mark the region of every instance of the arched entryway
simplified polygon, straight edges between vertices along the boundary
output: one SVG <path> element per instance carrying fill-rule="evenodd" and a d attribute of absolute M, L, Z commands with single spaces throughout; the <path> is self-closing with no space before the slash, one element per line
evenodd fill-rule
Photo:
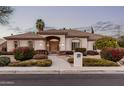
<path fill-rule="evenodd" d="M 57 53 L 59 51 L 59 47 L 60 39 L 61 38 L 53 36 L 49 36 L 47 37 L 46 38 L 46 44 L 47 50 L 51 53 Z"/>

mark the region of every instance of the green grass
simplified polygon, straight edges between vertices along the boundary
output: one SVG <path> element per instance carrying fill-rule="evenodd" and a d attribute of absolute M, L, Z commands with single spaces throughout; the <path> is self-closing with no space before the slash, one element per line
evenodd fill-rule
<path fill-rule="evenodd" d="M 115 62 L 103 59 L 89 58 L 83 58 L 83 66 L 120 66 Z M 73 58 L 69 58 L 67 61 L 72 64 L 74 63 L 74 59 Z"/>

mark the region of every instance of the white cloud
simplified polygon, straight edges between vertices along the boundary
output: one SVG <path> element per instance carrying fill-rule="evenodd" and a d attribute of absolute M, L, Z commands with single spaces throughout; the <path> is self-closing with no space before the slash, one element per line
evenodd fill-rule
<path fill-rule="evenodd" d="M 5 26 L 0 25 L 0 38 L 7 36 L 10 36 L 12 34 L 17 34 L 21 32 L 23 32 L 23 30 L 18 27 L 14 27 L 10 26 L 9 25 Z"/>

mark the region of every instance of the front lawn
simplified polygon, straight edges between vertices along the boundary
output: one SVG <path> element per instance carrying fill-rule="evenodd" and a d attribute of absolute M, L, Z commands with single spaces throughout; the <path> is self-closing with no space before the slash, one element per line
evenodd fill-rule
<path fill-rule="evenodd" d="M 83 58 L 83 66 L 120 66 L 115 62 L 103 59 L 99 59 L 91 58 Z M 68 60 L 67 61 L 72 64 L 74 63 L 74 59 L 72 58 L 68 58 Z"/>

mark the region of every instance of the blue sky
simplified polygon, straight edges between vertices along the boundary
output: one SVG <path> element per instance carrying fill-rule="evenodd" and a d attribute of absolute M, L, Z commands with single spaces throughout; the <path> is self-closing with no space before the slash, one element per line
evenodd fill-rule
<path fill-rule="evenodd" d="M 124 23 L 124 7 L 119 6 L 107 7 L 108 6 L 102 7 L 97 6 L 99 7 L 91 6 L 93 7 L 85 6 L 71 6 L 67 7 L 63 6 L 60 7 L 56 6 L 57 7 L 49 6 L 26 6 L 14 6 L 14 11 L 13 15 L 11 15 L 10 19 L 10 23 L 8 28 L 6 30 L 5 26 L 3 29 L 8 31 L 2 35 L 1 36 L 9 35 L 11 33 L 15 33 L 17 32 L 13 30 L 16 29 L 17 29 L 23 32 L 24 28 L 25 29 L 31 28 L 36 26 L 35 25 L 36 20 L 40 18 L 44 20 L 46 25 L 46 26 L 50 27 L 61 28 L 65 27 L 68 28 L 75 28 L 89 26 L 93 25 L 98 22 L 101 21 L 111 21 L 112 23 L 119 24 L 123 25 Z M 1 30 L 0 33 L 2 33 Z M 8 29 L 9 27 L 9 31 Z"/>

